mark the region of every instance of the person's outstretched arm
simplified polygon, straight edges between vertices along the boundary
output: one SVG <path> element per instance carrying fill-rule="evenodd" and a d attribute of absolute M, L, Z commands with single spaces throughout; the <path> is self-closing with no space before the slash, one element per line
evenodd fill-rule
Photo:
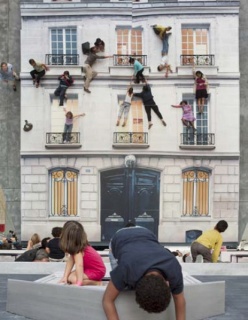
<path fill-rule="evenodd" d="M 81 116 L 85 116 L 85 113 L 83 113 L 73 116 L 74 119 L 80 117 Z"/>
<path fill-rule="evenodd" d="M 60 283 L 67 283 L 68 281 L 69 274 L 70 274 L 72 269 L 74 265 L 74 260 L 73 256 L 70 255 L 67 260 L 65 269 L 64 274 L 62 278 L 59 282 Z"/>
<path fill-rule="evenodd" d="M 104 293 L 102 302 L 103 308 L 107 318 L 107 320 L 119 320 L 119 318 L 115 305 L 115 301 L 118 295 L 119 295 L 119 291 L 116 288 L 111 280 L 110 280 Z"/>
<path fill-rule="evenodd" d="M 186 303 L 185 301 L 184 294 L 183 292 L 179 294 L 174 294 L 173 296 L 175 307 L 176 316 L 176 320 L 186 320 Z"/>
<path fill-rule="evenodd" d="M 171 107 L 177 108 L 181 108 L 183 106 L 179 105 L 171 105 Z"/>

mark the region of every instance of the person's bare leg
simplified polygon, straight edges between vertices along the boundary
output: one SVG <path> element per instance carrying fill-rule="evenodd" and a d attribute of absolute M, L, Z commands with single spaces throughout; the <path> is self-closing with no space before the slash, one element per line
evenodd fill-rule
<path fill-rule="evenodd" d="M 100 285 L 102 284 L 101 281 L 97 281 L 88 279 L 87 275 L 85 273 L 83 276 L 83 285 Z M 74 271 L 72 272 L 71 273 L 68 278 L 68 283 L 75 285 L 77 283 L 76 272 Z"/>

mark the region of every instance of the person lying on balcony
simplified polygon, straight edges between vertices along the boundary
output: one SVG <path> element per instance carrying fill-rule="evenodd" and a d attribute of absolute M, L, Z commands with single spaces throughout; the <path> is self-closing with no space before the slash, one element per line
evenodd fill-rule
<path fill-rule="evenodd" d="M 117 123 L 116 121 L 116 126 L 119 126 L 122 115 L 124 112 L 124 120 L 122 126 L 123 127 L 125 127 L 127 120 L 129 112 L 131 106 L 131 102 L 133 95 L 133 88 L 131 87 L 129 87 L 126 94 L 124 102 L 120 105 L 118 114 Z"/>
<path fill-rule="evenodd" d="M 187 128 L 188 129 L 192 126 L 194 133 L 196 130 L 194 126 L 194 122 L 196 119 L 194 116 L 192 109 L 192 108 L 188 103 L 186 100 L 184 100 L 180 102 L 180 105 L 171 105 L 172 107 L 177 108 L 181 108 L 183 111 L 182 122 Z"/>
<path fill-rule="evenodd" d="M 133 64 L 134 68 L 134 73 L 133 77 L 136 77 L 135 83 L 139 84 L 141 79 L 142 82 L 145 82 L 145 77 L 143 75 L 144 68 L 143 66 L 138 60 L 131 57 L 129 59 L 129 63 L 132 64 Z"/>
<path fill-rule="evenodd" d="M 170 73 L 174 73 L 173 72 L 171 68 L 171 66 L 168 62 L 168 57 L 169 56 L 166 55 L 162 56 L 162 58 L 160 64 L 157 68 L 158 71 L 163 71 L 165 68 L 165 75 L 166 79 L 168 76 L 169 71 Z"/>
<path fill-rule="evenodd" d="M 65 120 L 63 136 L 63 143 L 69 143 L 71 139 L 71 134 L 73 126 L 73 123 L 75 119 L 81 116 L 85 116 L 85 113 L 80 114 L 76 115 L 72 115 L 74 114 L 70 111 L 67 111 L 64 107 L 65 116 Z"/>
<path fill-rule="evenodd" d="M 133 95 L 142 99 L 145 110 L 147 114 L 148 122 L 148 129 L 150 129 L 153 125 L 151 119 L 151 111 L 152 109 L 159 118 L 164 126 L 166 126 L 166 122 L 163 119 L 163 117 L 159 110 L 159 109 L 154 100 L 152 94 L 150 85 L 149 85 L 146 80 L 146 84 L 143 87 L 143 88 L 142 92 L 138 93 L 134 93 Z"/>
<path fill-rule="evenodd" d="M 85 64 L 83 68 L 83 72 L 85 72 L 85 78 L 84 91 L 88 93 L 92 93 L 91 92 L 89 89 L 89 85 L 92 80 L 97 76 L 97 72 L 93 71 L 92 67 L 94 63 L 95 63 L 97 59 L 101 59 L 112 58 L 112 56 L 100 56 L 95 53 L 97 53 L 97 49 L 95 46 L 90 49 L 90 52 L 85 62 Z"/>
<path fill-rule="evenodd" d="M 40 79 L 46 74 L 44 73 L 50 69 L 43 63 L 36 62 L 34 59 L 30 59 L 29 62 L 33 69 L 30 73 L 31 76 L 33 80 L 33 84 L 38 88 L 40 83 Z"/>
<path fill-rule="evenodd" d="M 135 298 L 139 307 L 150 313 L 159 313 L 164 311 L 170 303 L 172 294 L 175 306 L 176 320 L 185 320 L 186 314 L 185 300 L 183 290 L 183 277 L 181 267 L 175 256 L 163 247 L 158 241 L 155 235 L 149 230 L 143 227 L 129 227 L 118 230 L 113 237 L 111 241 L 111 248 L 113 256 L 116 260 L 115 268 L 110 272 L 111 279 L 108 284 L 104 294 L 102 303 L 106 316 L 108 320 L 119 319 L 115 305 L 115 301 L 121 291 L 128 289 L 135 291 Z"/>
<path fill-rule="evenodd" d="M 228 227 L 228 223 L 224 220 L 219 220 L 214 229 L 203 232 L 201 236 L 196 239 L 191 245 L 191 253 L 193 261 L 193 262 L 197 262 L 196 261 L 197 256 L 202 255 L 204 264 L 205 263 L 209 263 L 213 262 L 213 263 L 217 262 L 220 252 L 223 241 L 223 239 L 221 233 L 225 232 L 225 231 Z"/>
<path fill-rule="evenodd" d="M 153 25 L 150 27 L 152 27 L 156 35 L 160 36 L 159 37 L 162 41 L 162 53 L 161 51 L 162 56 L 168 55 L 169 45 L 168 39 L 170 34 L 172 33 L 168 32 L 173 28 L 169 26 L 168 27 L 164 27 L 160 25 Z"/>
<path fill-rule="evenodd" d="M 55 90 L 54 94 L 55 96 L 59 96 L 60 98 L 59 106 L 63 106 L 64 104 L 64 100 L 67 96 L 66 95 L 66 91 L 68 88 L 68 87 L 72 85 L 74 81 L 72 77 L 70 76 L 69 71 L 64 71 L 64 72 L 60 77 L 59 75 L 58 79 L 60 82 L 59 87 Z"/>
<path fill-rule="evenodd" d="M 198 71 L 195 72 L 195 68 L 193 65 L 193 75 L 195 79 L 195 97 L 197 101 L 198 108 L 198 112 L 201 113 L 203 113 L 204 109 L 205 101 L 208 97 L 208 91 L 207 93 L 208 86 L 208 82 L 206 76 L 204 76 L 202 72 L 198 70 Z"/>
<path fill-rule="evenodd" d="M 13 68 L 12 64 L 4 62 L 1 63 L 0 76 L 0 80 L 5 81 L 3 82 L 9 83 L 11 84 L 14 91 L 16 91 L 16 80 L 20 80 L 19 76 L 16 73 L 13 69 Z"/>

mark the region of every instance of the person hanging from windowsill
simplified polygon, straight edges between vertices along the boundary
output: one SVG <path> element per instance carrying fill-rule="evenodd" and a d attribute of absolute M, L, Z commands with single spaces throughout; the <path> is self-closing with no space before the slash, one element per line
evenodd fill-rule
<path fill-rule="evenodd" d="M 182 122 L 187 128 L 188 129 L 192 126 L 194 133 L 196 130 L 194 126 L 194 122 L 196 119 L 194 116 L 192 109 L 192 108 L 188 103 L 186 100 L 184 100 L 180 102 L 180 105 L 171 105 L 172 107 L 177 108 L 181 108 L 183 111 Z"/>
<path fill-rule="evenodd" d="M 126 94 L 124 102 L 120 105 L 119 109 L 118 116 L 116 124 L 116 126 L 119 126 L 122 115 L 124 112 L 124 120 L 122 126 L 123 127 L 127 126 L 126 125 L 129 112 L 131 106 L 131 102 L 133 95 L 133 88 L 131 87 L 129 87 Z"/>
<path fill-rule="evenodd" d="M 63 143 L 70 143 L 71 139 L 71 134 L 73 126 L 73 123 L 75 119 L 81 116 L 85 116 L 85 113 L 83 113 L 76 115 L 72 115 L 74 114 L 70 111 L 67 111 L 65 107 L 64 109 L 65 115 L 65 120 L 63 136 Z"/>
<path fill-rule="evenodd" d="M 60 98 L 59 106 L 63 106 L 64 104 L 64 100 L 65 100 L 67 96 L 66 97 L 66 92 L 68 88 L 69 87 L 73 84 L 74 80 L 73 79 L 71 75 L 70 77 L 69 71 L 64 71 L 64 72 L 60 77 L 59 75 L 58 79 L 60 82 L 59 87 L 55 90 L 54 94 L 55 96 L 59 96 Z"/>
<path fill-rule="evenodd" d="M 44 63 L 40 63 L 35 61 L 34 59 L 30 59 L 29 62 L 33 69 L 30 73 L 31 76 L 33 80 L 33 84 L 38 88 L 40 84 L 40 80 L 45 74 L 49 69 Z"/>
<path fill-rule="evenodd" d="M 195 81 L 194 92 L 195 90 L 195 97 L 197 101 L 198 108 L 198 112 L 201 114 L 202 114 L 204 110 L 205 100 L 206 99 L 208 98 L 208 82 L 206 76 L 204 76 L 202 72 L 198 70 L 198 71 L 195 72 L 195 67 L 193 64 L 193 74 Z"/>

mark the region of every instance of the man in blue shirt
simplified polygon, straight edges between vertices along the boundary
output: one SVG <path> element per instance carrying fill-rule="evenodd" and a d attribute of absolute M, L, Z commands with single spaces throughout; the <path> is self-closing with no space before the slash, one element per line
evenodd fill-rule
<path fill-rule="evenodd" d="M 107 287 L 103 297 L 103 307 L 108 320 L 117 320 L 119 319 L 115 305 L 115 300 L 121 291 L 127 288 L 135 290 L 136 300 L 140 307 L 150 313 L 159 313 L 163 311 L 168 307 L 172 294 L 175 304 L 176 320 L 185 320 L 185 301 L 183 291 L 183 278 L 180 264 L 173 254 L 160 245 L 155 235 L 147 229 L 142 227 L 130 227 L 119 230 L 114 236 L 111 242 L 112 253 L 117 262 L 117 266 L 110 273 L 111 279 Z"/>

